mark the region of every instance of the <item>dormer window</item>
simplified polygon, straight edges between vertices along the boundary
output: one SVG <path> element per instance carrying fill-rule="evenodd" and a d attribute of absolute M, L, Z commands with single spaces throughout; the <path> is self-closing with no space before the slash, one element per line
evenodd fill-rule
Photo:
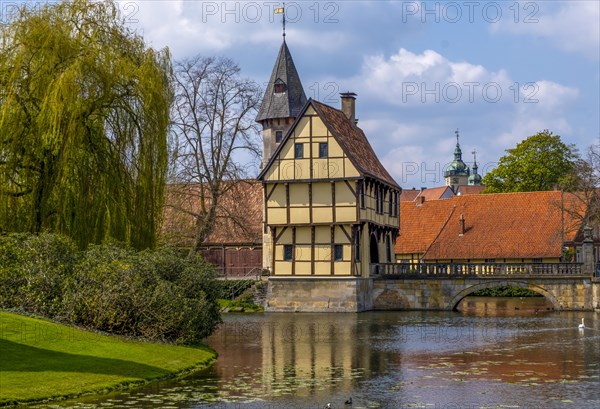
<path fill-rule="evenodd" d="M 286 84 L 280 79 L 278 79 L 274 84 L 274 93 L 276 93 L 277 94 L 286 92 Z"/>

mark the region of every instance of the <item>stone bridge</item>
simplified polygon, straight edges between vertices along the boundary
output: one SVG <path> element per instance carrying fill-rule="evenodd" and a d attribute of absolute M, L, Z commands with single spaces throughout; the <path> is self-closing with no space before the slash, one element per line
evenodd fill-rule
<path fill-rule="evenodd" d="M 600 295 L 598 291 L 599 282 L 590 274 L 584 274 L 582 263 L 549 263 L 545 264 L 527 263 L 460 263 L 407 265 L 393 263 L 373 265 L 372 272 L 375 277 L 372 291 L 373 309 L 399 309 L 454 310 L 460 301 L 469 294 L 482 289 L 506 286 L 528 289 L 542 295 L 550 301 L 556 310 L 589 310 L 600 307 Z"/>
<path fill-rule="evenodd" d="M 387 279 L 383 278 L 373 280 L 372 298 L 373 302 L 372 309 L 377 310 L 400 309 L 423 310 L 454 310 L 462 299 L 477 290 L 504 286 L 524 288 L 541 294 L 551 302 L 555 310 L 591 310 L 595 308 L 600 308 L 600 283 L 590 277 L 517 277 L 463 278 L 455 277 L 439 278 L 426 278 Z"/>

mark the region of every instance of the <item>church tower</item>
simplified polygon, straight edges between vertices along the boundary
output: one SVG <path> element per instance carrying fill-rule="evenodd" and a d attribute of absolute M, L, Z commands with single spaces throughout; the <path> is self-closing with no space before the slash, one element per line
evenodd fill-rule
<path fill-rule="evenodd" d="M 472 168 L 472 172 L 468 179 L 468 185 L 475 186 L 480 186 L 482 181 L 482 177 L 478 173 L 478 166 L 476 160 L 476 152 L 475 150 L 472 152 L 474 156 L 474 162 Z"/>
<path fill-rule="evenodd" d="M 303 87 L 284 36 L 283 42 L 281 46 L 268 84 L 263 99 L 256 121 L 263 126 L 263 155 L 261 169 L 265 166 L 300 112 L 307 100 Z"/>
<path fill-rule="evenodd" d="M 468 179 L 470 175 L 470 171 L 467 165 L 463 162 L 462 157 L 462 153 L 459 142 L 459 134 L 458 130 L 455 131 L 457 143 L 454 152 L 454 159 L 447 168 L 444 172 L 444 176 L 446 184 L 446 186 L 449 186 L 456 192 L 457 187 L 463 185 L 468 185 Z"/>

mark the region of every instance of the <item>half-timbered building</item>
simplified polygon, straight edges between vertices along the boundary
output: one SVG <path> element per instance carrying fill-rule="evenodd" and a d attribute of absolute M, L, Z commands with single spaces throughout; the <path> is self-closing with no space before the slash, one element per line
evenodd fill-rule
<path fill-rule="evenodd" d="M 271 240 L 264 240 L 263 256 L 272 275 L 325 276 L 355 276 L 368 277 L 370 263 L 395 262 L 393 246 L 398 233 L 400 188 L 378 160 L 364 133 L 357 125 L 354 116 L 355 94 L 347 93 L 342 95 L 343 110 L 339 110 L 314 100 L 309 99 L 288 132 L 258 177 L 264 185 L 265 231 Z"/>

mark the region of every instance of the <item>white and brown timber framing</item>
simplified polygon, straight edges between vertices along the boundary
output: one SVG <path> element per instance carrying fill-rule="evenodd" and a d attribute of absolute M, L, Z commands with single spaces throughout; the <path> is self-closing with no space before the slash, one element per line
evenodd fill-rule
<path fill-rule="evenodd" d="M 379 261 L 395 261 L 386 259 L 386 240 L 393 244 L 398 232 L 399 223 L 398 200 L 401 189 L 379 161 L 362 130 L 341 111 L 309 98 L 258 177 L 264 188 L 264 231 L 271 235 L 271 240 L 265 241 L 265 251 L 273 256 L 269 266 L 273 275 L 320 276 L 369 276 L 370 253 L 377 252 Z M 284 245 L 292 245 L 292 260 L 284 260 Z M 295 144 L 302 144 L 303 155 L 296 155 Z M 372 235 L 378 248 L 370 249 Z M 356 246 L 357 234 L 361 243 Z"/>

